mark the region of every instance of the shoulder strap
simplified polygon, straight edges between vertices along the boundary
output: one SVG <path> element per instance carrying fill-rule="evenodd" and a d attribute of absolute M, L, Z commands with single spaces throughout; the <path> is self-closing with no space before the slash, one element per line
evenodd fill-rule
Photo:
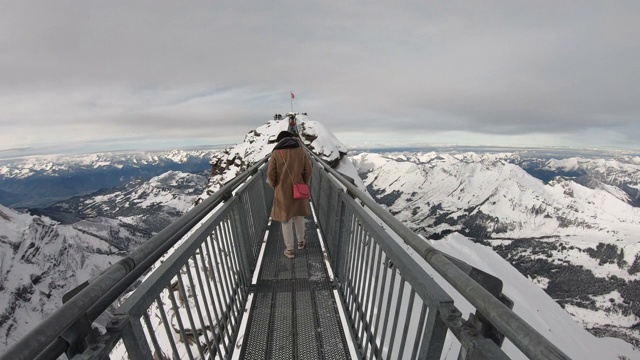
<path fill-rule="evenodd" d="M 284 151 L 281 149 L 279 149 L 279 151 L 283 160 L 284 164 L 285 164 L 285 168 L 290 177 L 292 181 L 292 183 L 295 183 L 291 174 L 288 169 L 288 168 L 284 155 Z"/>

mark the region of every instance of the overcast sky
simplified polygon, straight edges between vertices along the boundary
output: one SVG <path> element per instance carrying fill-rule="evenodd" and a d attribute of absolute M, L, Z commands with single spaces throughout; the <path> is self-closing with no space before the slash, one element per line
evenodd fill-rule
<path fill-rule="evenodd" d="M 321 122 L 348 146 L 430 144 L 551 146 L 640 148 L 640 1 L 328 1 L 116 1 L 0 0 L 0 156 L 16 153 L 162 147 L 237 143 L 247 132 L 267 122 L 275 114 L 290 111 L 289 90 L 295 92 L 294 111 L 307 112 L 310 119 Z"/>

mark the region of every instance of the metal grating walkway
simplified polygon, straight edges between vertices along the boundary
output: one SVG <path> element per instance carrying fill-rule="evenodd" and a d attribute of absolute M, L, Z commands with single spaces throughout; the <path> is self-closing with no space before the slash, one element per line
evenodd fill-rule
<path fill-rule="evenodd" d="M 241 359 L 346 359 L 350 358 L 328 275 L 324 265 L 322 252 L 313 219 L 310 217 L 305 220 L 305 236 L 308 242 L 304 250 L 295 250 L 295 259 L 288 259 L 283 254 L 285 248 L 279 222 L 272 222 L 263 259 L 241 355 Z"/>

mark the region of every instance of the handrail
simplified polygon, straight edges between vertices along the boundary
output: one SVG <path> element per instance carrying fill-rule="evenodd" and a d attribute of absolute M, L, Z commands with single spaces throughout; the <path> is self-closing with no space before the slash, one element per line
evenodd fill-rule
<path fill-rule="evenodd" d="M 322 165 L 326 171 L 332 175 L 345 187 L 348 194 L 356 198 L 377 216 L 410 246 L 449 283 L 459 292 L 524 354 L 531 359 L 547 360 L 551 359 L 566 360 L 570 358 L 557 347 L 485 289 L 455 265 L 441 252 L 430 245 L 384 209 L 371 198 L 364 195 L 358 188 L 329 166 Z M 321 164 L 326 164 L 322 159 L 308 149 L 308 153 Z"/>
<path fill-rule="evenodd" d="M 89 324 L 92 322 L 167 251 L 209 213 L 213 209 L 228 198 L 231 192 L 259 169 L 267 160 L 269 156 L 266 156 L 250 168 L 227 183 L 221 189 L 186 213 L 146 242 L 135 249 L 127 256 L 108 268 L 61 307 L 51 314 L 0 356 L 0 360 L 33 359 L 49 347 L 64 352 L 68 345 L 62 345 L 67 342 L 59 336 L 79 322 L 89 320 Z M 62 352 L 42 354 L 49 358 L 57 358 Z"/>

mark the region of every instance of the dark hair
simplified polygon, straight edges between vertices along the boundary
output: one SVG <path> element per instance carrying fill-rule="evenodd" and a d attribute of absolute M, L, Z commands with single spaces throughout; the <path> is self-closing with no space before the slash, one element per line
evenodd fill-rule
<path fill-rule="evenodd" d="M 288 131 L 281 131 L 278 135 L 276 141 L 278 141 L 278 142 L 285 138 L 292 137 L 294 136 L 294 134 Z"/>

